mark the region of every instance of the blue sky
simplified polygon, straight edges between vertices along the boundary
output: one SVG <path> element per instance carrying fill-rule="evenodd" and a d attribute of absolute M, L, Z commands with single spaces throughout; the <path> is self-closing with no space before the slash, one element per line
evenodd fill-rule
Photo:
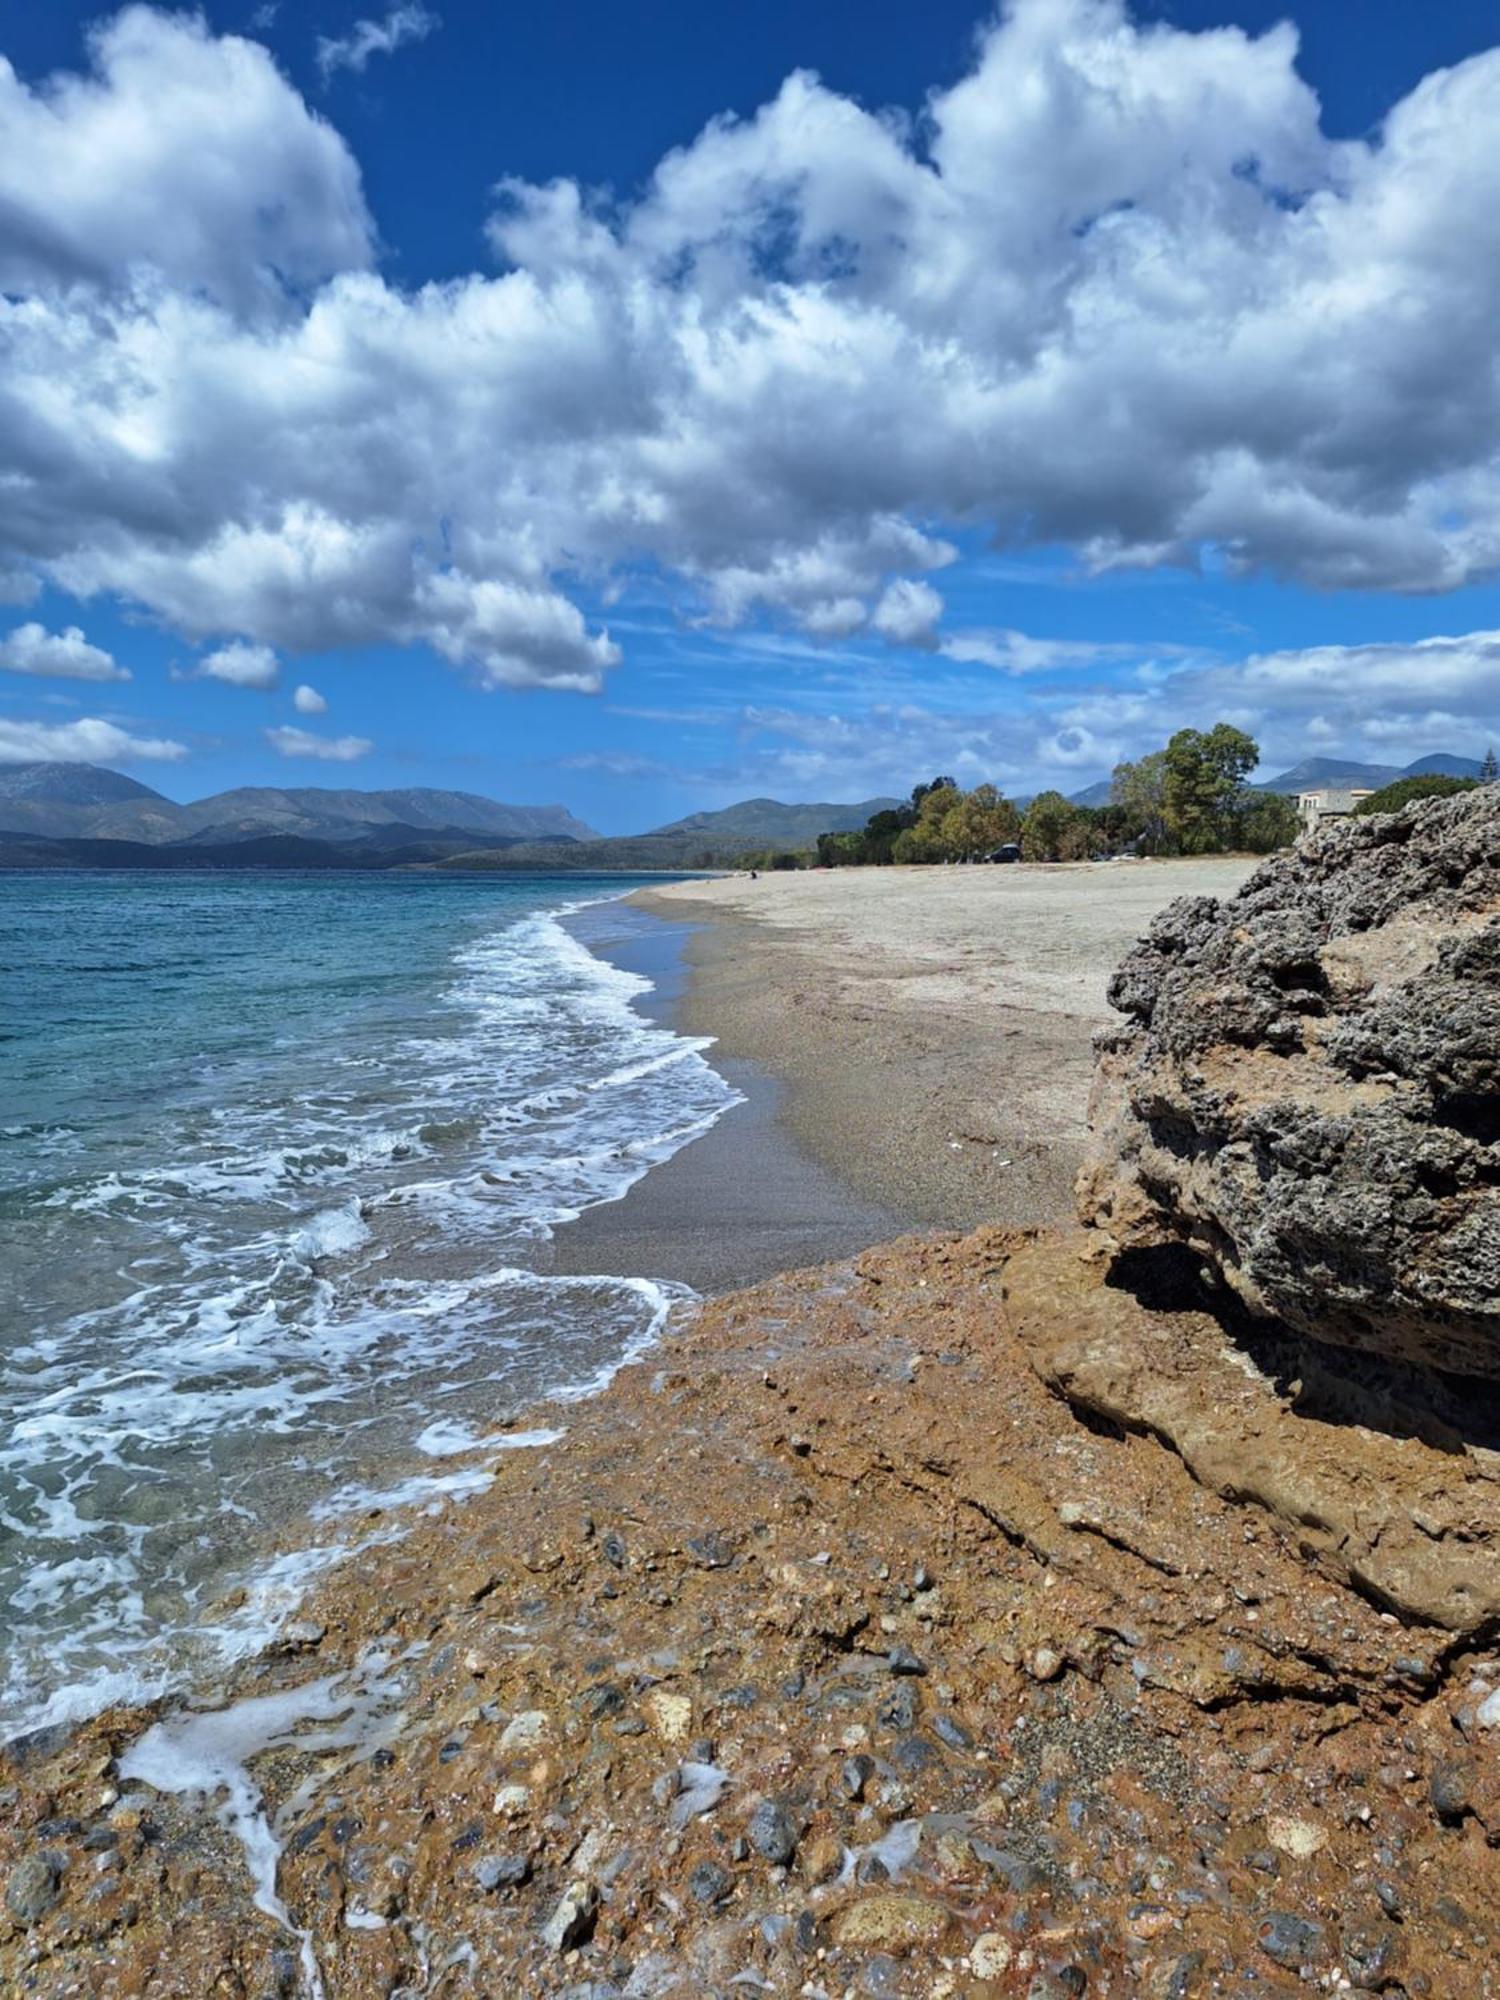
<path fill-rule="evenodd" d="M 0 650 L 0 759 L 60 755 L 123 767 L 178 798 L 244 783 L 445 784 L 527 802 L 560 799 L 605 830 L 629 830 L 744 796 L 859 798 L 945 769 L 1019 790 L 1082 786 L 1183 724 L 1227 715 L 1258 733 L 1272 769 L 1312 750 L 1402 763 L 1433 748 L 1477 755 L 1500 730 L 1500 148 L 1493 6 L 1364 6 L 1303 5 L 1292 37 L 1276 7 L 1026 0 L 999 16 L 952 4 L 711 9 L 668 2 L 511 9 L 472 0 L 300 0 L 116 13 L 54 1 L 46 9 L 0 4 Z"/>

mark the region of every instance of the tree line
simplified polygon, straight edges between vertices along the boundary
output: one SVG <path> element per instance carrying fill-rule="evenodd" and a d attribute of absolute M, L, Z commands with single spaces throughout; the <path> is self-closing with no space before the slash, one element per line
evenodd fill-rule
<path fill-rule="evenodd" d="M 1039 794 L 1023 808 L 986 783 L 965 792 L 951 776 L 940 776 L 915 788 L 908 803 L 874 814 L 863 829 L 819 836 L 816 857 L 825 866 L 977 861 L 1012 846 L 1028 861 L 1075 861 L 1124 850 L 1151 855 L 1206 854 L 1230 851 L 1269 852 L 1294 841 L 1300 826 L 1294 801 L 1280 794 L 1256 791 L 1246 782 L 1259 760 L 1259 746 L 1248 734 L 1224 722 L 1207 731 L 1180 729 L 1161 750 L 1114 768 L 1109 801 L 1098 807 L 1080 805 L 1053 789 Z"/>

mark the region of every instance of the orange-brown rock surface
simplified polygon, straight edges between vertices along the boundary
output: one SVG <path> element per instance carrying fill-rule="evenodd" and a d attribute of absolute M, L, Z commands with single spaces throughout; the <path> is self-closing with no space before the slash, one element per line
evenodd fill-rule
<path fill-rule="evenodd" d="M 0 1760 L 0 1991 L 30 1996 L 403 1995 L 743 1996 L 1273 1996 L 1315 1990 L 1482 1999 L 1500 1993 L 1500 1677 L 1492 1622 L 1454 1613 L 1457 1544 L 1491 1536 L 1492 1462 L 1460 1430 L 1376 1441 L 1314 1407 L 1190 1299 L 1143 1300 L 1072 1236 L 980 1234 L 910 1241 L 706 1305 L 595 1402 L 566 1409 L 562 1443 L 500 1457 L 491 1491 L 336 1572 L 279 1652 L 246 1668 L 232 1689 L 240 1760 L 215 1799 L 159 1789 L 132 1775 L 146 1717 L 116 1713 L 66 1739 L 33 1741 Z M 1430 1573 L 1381 1514 L 1385 1487 L 1443 1496 Z M 1199 1448 L 1193 1412 L 1233 1388 L 1247 1453 L 1237 1469 Z M 1139 1424 L 1158 1358 L 1169 1384 Z M 188 1742 L 202 1717 L 166 1716 Z"/>

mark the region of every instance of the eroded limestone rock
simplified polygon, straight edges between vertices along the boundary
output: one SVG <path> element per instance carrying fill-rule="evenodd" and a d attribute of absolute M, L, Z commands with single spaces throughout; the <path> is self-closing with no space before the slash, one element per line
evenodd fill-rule
<path fill-rule="evenodd" d="M 1110 1001 L 1127 1018 L 1099 1037 L 1088 1156 L 1079 1186 L 1080 1214 L 1120 1250 L 1180 1243 L 1208 1260 L 1251 1310 L 1321 1340 L 1464 1375 L 1500 1377 L 1500 786 L 1349 822 L 1268 861 L 1233 899 L 1183 898 L 1162 913 L 1110 982 Z"/>

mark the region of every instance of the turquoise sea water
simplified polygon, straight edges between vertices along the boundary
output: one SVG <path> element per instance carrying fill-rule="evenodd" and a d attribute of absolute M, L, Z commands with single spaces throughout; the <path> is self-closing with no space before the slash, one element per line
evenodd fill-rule
<path fill-rule="evenodd" d="M 623 891 L 616 877 L 3 874 L 0 881 L 0 1736 L 171 1684 L 189 1671 L 260 1645 L 311 1574 L 349 1548 L 374 1502 L 465 1492 L 487 1479 L 474 1450 L 497 1420 L 543 1390 L 591 1385 L 659 1327 L 669 1291 L 643 1281 L 549 1276 L 545 1248 L 554 1225 L 625 1188 L 720 1116 L 735 1097 L 694 1043 L 644 1019 L 632 1005 L 644 983 L 593 958 L 557 919 L 569 906 Z"/>

